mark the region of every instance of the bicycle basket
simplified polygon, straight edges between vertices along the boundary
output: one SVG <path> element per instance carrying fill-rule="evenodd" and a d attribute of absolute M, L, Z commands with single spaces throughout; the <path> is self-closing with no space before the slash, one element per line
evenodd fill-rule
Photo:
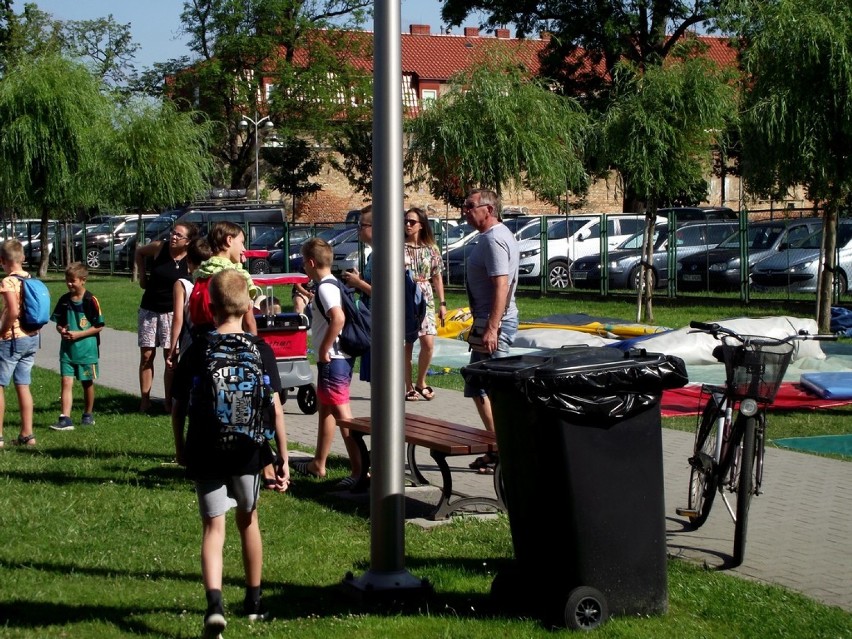
<path fill-rule="evenodd" d="M 757 344 L 723 343 L 722 347 L 728 385 L 737 400 L 752 398 L 759 402 L 770 403 L 774 400 L 792 356 L 794 348 L 791 343 L 773 344 Z"/>

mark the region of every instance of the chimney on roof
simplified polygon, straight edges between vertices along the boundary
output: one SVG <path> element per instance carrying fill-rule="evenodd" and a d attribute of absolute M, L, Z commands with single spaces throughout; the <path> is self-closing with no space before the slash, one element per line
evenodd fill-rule
<path fill-rule="evenodd" d="M 431 30 L 430 25 L 426 25 L 410 24 L 410 35 L 430 35 Z"/>
<path fill-rule="evenodd" d="M 464 27 L 464 37 L 479 37 L 479 28 L 475 27 Z"/>
<path fill-rule="evenodd" d="M 500 28 L 495 30 L 495 36 L 499 39 L 510 39 L 510 33 L 509 29 Z"/>

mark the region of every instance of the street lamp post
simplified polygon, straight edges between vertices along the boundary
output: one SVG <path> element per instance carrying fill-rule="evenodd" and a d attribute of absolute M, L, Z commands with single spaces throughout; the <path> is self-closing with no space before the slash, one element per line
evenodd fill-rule
<path fill-rule="evenodd" d="M 274 125 L 269 115 L 263 117 L 258 120 L 256 111 L 254 120 L 244 115 L 238 123 L 238 128 L 243 131 L 247 130 L 250 123 L 254 128 L 255 173 L 255 191 L 256 199 L 259 203 L 260 190 L 259 192 L 259 130 L 262 123 L 267 131 L 272 129 Z"/>

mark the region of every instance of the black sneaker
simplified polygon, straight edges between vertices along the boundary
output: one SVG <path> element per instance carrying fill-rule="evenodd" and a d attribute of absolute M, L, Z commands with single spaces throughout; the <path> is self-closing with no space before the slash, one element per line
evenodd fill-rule
<path fill-rule="evenodd" d="M 268 619 L 269 613 L 264 606 L 261 599 L 253 601 L 246 599 L 243 606 L 243 615 L 250 621 L 260 621 Z"/>
<path fill-rule="evenodd" d="M 227 622 L 224 616 L 221 612 L 210 612 L 205 616 L 202 637 L 202 639 L 221 639 L 221 634 L 225 629 L 227 625 Z"/>
<path fill-rule="evenodd" d="M 50 425 L 50 429 L 57 431 L 73 431 L 74 427 L 73 422 L 70 417 L 63 416 L 61 415 L 58 419 L 57 423 Z"/>
<path fill-rule="evenodd" d="M 92 413 L 83 413 L 82 415 L 81 424 L 84 426 L 91 426 L 95 425 L 95 421 Z"/>

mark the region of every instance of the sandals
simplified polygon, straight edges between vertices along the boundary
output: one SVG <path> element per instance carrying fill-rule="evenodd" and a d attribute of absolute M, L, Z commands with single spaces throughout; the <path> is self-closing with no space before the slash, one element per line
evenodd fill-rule
<path fill-rule="evenodd" d="M 405 401 L 419 401 L 420 397 L 419 393 L 415 390 L 411 390 L 407 391 L 405 397 Z"/>
<path fill-rule="evenodd" d="M 469 468 L 476 470 L 483 474 L 491 474 L 494 472 L 494 468 L 498 462 L 498 456 L 493 453 L 486 453 L 469 464 Z"/>
<path fill-rule="evenodd" d="M 303 476 L 317 478 L 321 478 L 321 476 L 314 472 L 310 471 L 309 466 L 310 460 L 306 461 L 293 462 L 289 465 L 296 471 L 296 473 Z"/>
<path fill-rule="evenodd" d="M 36 445 L 35 434 L 31 434 L 27 436 L 18 436 L 16 440 L 17 445 L 22 446 L 32 447 Z"/>
<path fill-rule="evenodd" d="M 336 488 L 342 490 L 349 490 L 353 488 L 357 482 L 357 478 L 352 476 L 347 476 L 336 484 Z"/>
<path fill-rule="evenodd" d="M 415 391 L 427 401 L 431 401 L 433 399 L 435 394 L 433 389 L 431 386 L 417 387 L 415 385 Z"/>

